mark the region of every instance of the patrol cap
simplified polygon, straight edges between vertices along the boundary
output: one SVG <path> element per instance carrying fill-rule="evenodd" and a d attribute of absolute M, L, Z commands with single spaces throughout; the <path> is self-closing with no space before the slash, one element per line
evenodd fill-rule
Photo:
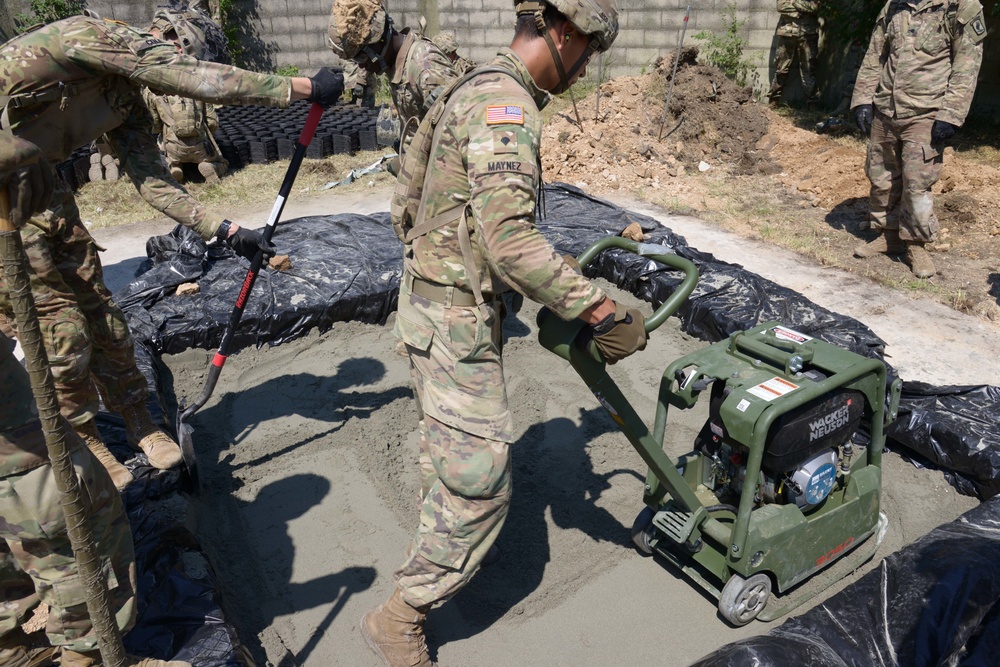
<path fill-rule="evenodd" d="M 174 31 L 184 53 L 199 59 L 228 64 L 229 58 L 226 39 L 221 29 L 211 18 L 199 11 L 189 7 L 185 1 L 172 0 L 169 5 L 159 6 L 154 13 L 151 29 L 158 29 L 164 34 Z"/>
<path fill-rule="evenodd" d="M 445 31 L 439 33 L 433 37 L 431 41 L 441 49 L 441 51 L 448 55 L 457 53 L 458 45 L 453 33 L 450 31 Z"/>
<path fill-rule="evenodd" d="M 334 0 L 331 11 L 327 43 L 330 49 L 341 58 L 352 59 L 366 47 L 381 41 L 390 22 L 386 8 L 379 0 Z"/>
<path fill-rule="evenodd" d="M 534 14 L 540 23 L 540 29 L 544 29 L 541 17 L 547 5 L 551 6 L 564 15 L 578 31 L 591 37 L 593 50 L 600 52 L 608 51 L 619 33 L 619 26 L 615 0 L 514 0 L 516 14 Z"/>

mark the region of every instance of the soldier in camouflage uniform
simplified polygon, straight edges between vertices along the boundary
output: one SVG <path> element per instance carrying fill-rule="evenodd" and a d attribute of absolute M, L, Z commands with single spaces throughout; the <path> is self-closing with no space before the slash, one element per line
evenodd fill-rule
<path fill-rule="evenodd" d="M 212 136 L 218 128 L 218 118 L 213 105 L 177 95 L 159 95 L 148 89 L 143 89 L 143 98 L 153 120 L 152 130 L 160 136 L 159 144 L 172 178 L 181 184 L 185 180 L 183 164 L 196 164 L 199 172 L 207 183 L 218 183 L 228 168 L 228 162 L 221 156 Z"/>
<path fill-rule="evenodd" d="M 770 104 L 775 105 L 781 97 L 793 61 L 797 56 L 803 91 L 808 102 L 813 102 L 818 96 L 816 89 L 815 72 L 818 55 L 818 40 L 819 24 L 817 14 L 819 4 L 818 0 L 777 0 L 777 7 L 780 17 L 776 32 L 778 41 L 774 62 L 775 74 L 768 95 Z"/>
<path fill-rule="evenodd" d="M 511 289 L 546 306 L 556 317 L 582 319 L 593 326 L 594 340 L 609 364 L 645 347 L 644 317 L 637 311 L 625 311 L 556 252 L 535 226 L 536 196 L 541 185 L 540 144 L 542 125 L 540 108 L 580 77 L 593 54 L 608 49 L 618 33 L 617 13 L 612 0 L 531 0 L 517 3 L 518 26 L 511 47 L 500 52 L 491 65 L 465 77 L 443 93 L 422 122 L 403 161 L 392 205 L 393 225 L 406 246 L 395 333 L 405 343 L 422 417 L 419 423 L 422 494 L 419 524 L 389 600 L 363 617 L 360 630 L 371 648 L 389 665 L 430 665 L 422 629 L 428 608 L 455 595 L 474 575 L 505 522 L 511 493 L 510 444 L 515 437 L 507 400 L 501 353 L 501 293 Z"/>
<path fill-rule="evenodd" d="M 96 639 L 86 606 L 86 590 L 79 576 L 66 530 L 66 522 L 27 374 L 12 354 L 13 341 L 0 334 L 0 538 L 0 595 L 0 667 L 25 667 L 50 664 L 56 649 L 63 667 L 87 667 L 100 664 Z M 122 503 L 109 475 L 67 424 L 69 455 L 76 470 L 99 558 L 106 564 L 107 584 L 118 627 L 124 632 L 134 624 L 136 573 L 131 535 Z M 55 183 L 41 150 L 25 140 L 0 132 L 0 188 L 10 188 L 12 204 L 11 221 L 21 227 L 35 212 L 44 210 Z M 51 647 L 30 647 L 20 625 L 40 600 L 50 606 L 46 630 Z M 182 667 L 189 663 L 143 660 L 136 663 L 147 667 L 161 666 Z"/>
<path fill-rule="evenodd" d="M 476 67 L 475 63 L 466 59 L 458 54 L 458 45 L 453 33 L 450 31 L 443 31 L 431 39 L 447 57 L 448 56 L 452 63 L 454 68 L 461 74 L 466 74 Z"/>
<path fill-rule="evenodd" d="M 396 31 L 392 20 L 381 0 L 333 0 L 329 26 L 328 45 L 339 58 L 353 61 L 372 75 L 385 74 L 389 75 L 389 87 L 401 126 L 398 150 L 404 151 L 421 120 L 444 88 L 458 76 L 449 59 L 428 39 L 407 29 Z"/>
<path fill-rule="evenodd" d="M 203 238 L 224 240 L 240 255 L 252 258 L 257 251 L 274 252 L 259 233 L 243 228 L 197 202 L 167 173 L 151 130 L 151 119 L 140 96 L 143 85 L 163 93 L 195 97 L 209 103 L 285 106 L 292 100 L 308 98 L 329 106 L 342 95 L 342 75 L 324 69 L 310 79 L 258 74 L 199 60 L 180 51 L 193 44 L 208 52 L 222 34 L 206 18 L 186 10 L 160 9 L 150 32 L 88 16 L 71 17 L 31 31 L 0 46 L 0 130 L 36 143 L 53 165 L 65 159 L 76 148 L 104 135 L 143 198 L 156 209 L 196 231 Z M 147 384 L 135 364 L 132 340 L 124 317 L 104 284 L 98 248 L 82 222 L 71 191 L 61 187 L 48 210 L 21 229 L 30 262 L 33 291 L 63 414 L 106 466 L 120 489 L 132 478 L 103 445 L 93 420 L 98 408 L 98 389 L 107 408 L 123 415 L 130 444 L 144 450 L 153 466 L 169 469 L 181 461 L 178 445 L 153 423 L 145 404 Z M 6 285 L 0 284 L 0 310 L 13 322 Z"/>
<path fill-rule="evenodd" d="M 972 103 L 987 30 L 979 0 L 889 0 L 879 15 L 857 79 L 851 105 L 859 129 L 869 137 L 866 171 L 871 182 L 869 226 L 882 233 L 877 239 L 854 250 L 855 257 L 869 258 L 882 253 L 904 255 L 915 276 L 929 279 L 936 271 L 924 244 L 934 242 L 939 223 L 934 213 L 931 187 L 940 179 L 944 146 L 963 123 Z"/>
<path fill-rule="evenodd" d="M 351 103 L 360 106 L 371 108 L 375 106 L 375 90 L 378 77 L 361 68 L 352 60 L 347 60 L 344 66 L 345 88 L 351 92 Z"/>

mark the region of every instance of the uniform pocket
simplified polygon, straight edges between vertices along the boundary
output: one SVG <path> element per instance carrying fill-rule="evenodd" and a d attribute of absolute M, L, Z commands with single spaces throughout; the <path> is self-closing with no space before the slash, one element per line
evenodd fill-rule
<path fill-rule="evenodd" d="M 431 328 L 411 321 L 397 314 L 395 326 L 395 333 L 406 345 L 422 352 L 427 352 L 430 348 L 433 338 L 434 333 Z"/>
<path fill-rule="evenodd" d="M 942 21 L 928 21 L 921 26 L 918 31 L 915 42 L 915 47 L 919 50 L 930 55 L 936 54 L 947 48 L 947 44 L 948 38 Z"/>

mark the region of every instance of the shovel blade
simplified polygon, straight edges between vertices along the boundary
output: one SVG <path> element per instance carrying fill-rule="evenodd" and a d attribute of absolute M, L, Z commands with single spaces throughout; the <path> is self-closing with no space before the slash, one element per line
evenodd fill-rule
<path fill-rule="evenodd" d="M 184 466 L 191 480 L 193 491 L 197 492 L 200 488 L 197 463 L 195 455 L 193 440 L 193 427 L 183 421 L 184 407 L 182 403 L 178 408 L 178 415 L 176 427 L 176 432 L 182 456 Z"/>

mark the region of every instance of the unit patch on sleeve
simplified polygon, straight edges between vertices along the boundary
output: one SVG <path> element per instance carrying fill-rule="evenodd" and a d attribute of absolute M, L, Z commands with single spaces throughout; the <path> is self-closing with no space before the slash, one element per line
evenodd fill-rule
<path fill-rule="evenodd" d="M 976 35 L 981 36 L 985 35 L 986 31 L 986 28 L 982 19 L 982 14 L 980 13 L 970 24 Z"/>
<path fill-rule="evenodd" d="M 486 125 L 509 124 L 515 124 L 524 125 L 524 120 L 523 107 L 519 105 L 488 105 L 486 111 Z"/>
<path fill-rule="evenodd" d="M 518 144 L 516 131 L 511 130 L 493 130 L 493 155 L 512 154 L 517 154 L 518 150 Z"/>

